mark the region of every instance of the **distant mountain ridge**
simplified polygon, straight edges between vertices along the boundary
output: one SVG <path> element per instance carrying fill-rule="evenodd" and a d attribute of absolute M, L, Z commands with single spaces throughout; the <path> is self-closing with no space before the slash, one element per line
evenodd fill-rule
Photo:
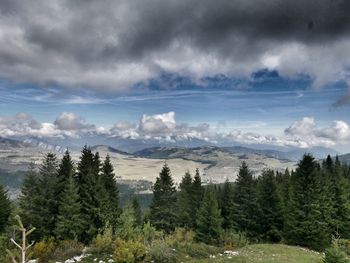
<path fill-rule="evenodd" d="M 148 158 L 158 158 L 162 159 L 171 158 L 186 158 L 191 154 L 197 155 L 201 154 L 205 156 L 209 152 L 213 153 L 215 151 L 239 155 L 250 154 L 260 155 L 281 160 L 297 161 L 302 158 L 303 154 L 310 153 L 317 159 L 323 159 L 329 154 L 334 157 L 338 153 L 333 149 L 321 147 L 315 147 L 307 149 L 289 148 L 279 150 L 273 149 L 262 149 L 260 145 L 258 148 L 243 146 L 218 146 L 210 144 L 202 145 L 203 142 L 196 141 L 192 141 L 192 144 L 187 145 L 183 142 L 178 144 L 174 143 L 164 143 L 153 141 L 143 141 L 126 139 L 119 141 L 110 139 L 100 144 L 90 144 L 92 150 L 96 151 L 99 149 L 108 152 L 118 153 L 124 155 L 133 155 Z M 37 138 L 27 138 L 23 140 L 19 139 L 6 138 L 0 137 L 0 149 L 21 148 L 36 147 L 43 150 L 63 153 L 67 148 L 72 151 L 79 151 L 83 146 L 74 145 L 70 146 L 68 141 L 66 146 L 59 145 L 60 141 L 48 141 Z M 350 161 L 350 157 L 343 156 L 342 159 Z"/>
<path fill-rule="evenodd" d="M 187 158 L 191 154 L 201 154 L 204 156 L 215 151 L 229 153 L 239 155 L 255 154 L 277 159 L 282 160 L 296 161 L 300 160 L 305 153 L 309 153 L 313 154 L 315 158 L 320 159 L 325 158 L 328 154 L 335 155 L 336 151 L 329 149 L 324 148 L 306 149 L 298 149 L 284 152 L 284 151 L 273 150 L 267 149 L 266 150 L 256 149 L 240 146 L 225 147 L 209 146 L 205 146 L 201 147 L 194 147 L 190 148 L 184 147 L 157 147 L 147 148 L 133 153 L 136 156 L 148 158 L 158 158 L 162 159 L 173 158 Z"/>

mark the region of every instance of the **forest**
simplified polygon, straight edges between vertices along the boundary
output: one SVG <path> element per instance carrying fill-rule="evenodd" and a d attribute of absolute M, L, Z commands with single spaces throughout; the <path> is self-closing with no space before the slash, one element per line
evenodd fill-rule
<path fill-rule="evenodd" d="M 143 210 L 136 196 L 132 197 L 122 207 L 120 203 L 120 195 L 115 178 L 117 172 L 112 165 L 108 156 L 102 161 L 98 152 L 94 153 L 86 145 L 82 150 L 79 162 L 75 164 L 67 151 L 61 160 L 53 153 L 46 154 L 38 170 L 30 164 L 21 188 L 21 196 L 16 200 L 10 201 L 4 187 L 0 185 L 0 262 L 20 262 L 21 256 L 18 249 L 10 240 L 21 240 L 20 231 L 14 225 L 23 223 L 24 228 L 33 230 L 24 243 L 29 245 L 33 241 L 33 245 L 27 252 L 27 259 L 36 259 L 38 263 L 60 262 L 81 254 L 98 255 L 110 262 L 180 262 L 209 257 L 227 251 L 231 252 L 250 243 L 287 244 L 325 253 L 324 262 L 348 262 L 346 252 L 350 252 L 350 167 L 329 156 L 323 161 L 316 160 L 308 153 L 299 161 L 295 170 L 281 172 L 265 169 L 260 176 L 254 177 L 247 164 L 243 161 L 236 181 L 219 185 L 209 184 L 203 186 L 198 168 L 193 174 L 189 171 L 184 175 L 180 184 L 176 187 L 172 178 L 171 169 L 165 162 L 152 188 L 153 194 L 150 206 Z"/>

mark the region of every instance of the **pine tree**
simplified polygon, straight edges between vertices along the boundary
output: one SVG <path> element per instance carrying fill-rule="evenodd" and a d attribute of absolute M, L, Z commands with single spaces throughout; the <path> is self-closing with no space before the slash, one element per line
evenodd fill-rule
<path fill-rule="evenodd" d="M 191 174 L 187 171 L 184 177 L 183 177 L 179 187 L 179 191 L 177 194 L 177 213 L 178 225 L 185 228 L 190 228 L 193 226 L 192 221 L 192 195 L 191 197 L 192 191 L 192 179 Z"/>
<path fill-rule="evenodd" d="M 74 176 L 75 172 L 74 164 L 71 158 L 70 154 L 68 150 L 67 149 L 59 165 L 58 173 L 57 192 L 57 196 L 60 196 L 66 188 L 67 181 L 71 179 L 70 178 Z"/>
<path fill-rule="evenodd" d="M 330 185 L 330 195 L 332 199 L 332 208 L 330 218 L 330 225 L 332 234 L 338 233 L 342 238 L 350 238 L 350 202 L 348 197 L 349 181 L 344 177 L 343 172 L 343 168 L 338 160 L 334 165 L 327 159 L 326 164 L 327 164 L 326 168 L 327 174 L 330 178 L 328 181 Z"/>
<path fill-rule="evenodd" d="M 222 190 L 221 199 L 221 211 L 223 219 L 223 228 L 226 229 L 233 229 L 235 222 L 235 211 L 234 194 L 234 190 L 232 184 L 232 183 L 227 180 L 226 180 Z"/>
<path fill-rule="evenodd" d="M 264 170 L 259 182 L 259 200 L 261 212 L 261 215 L 259 219 L 260 225 L 260 229 L 263 239 L 268 241 L 277 242 L 282 239 L 283 221 L 283 213 L 282 202 L 277 186 L 276 179 L 272 170 Z"/>
<path fill-rule="evenodd" d="M 56 188 L 58 179 L 57 175 L 58 171 L 58 163 L 56 155 L 52 153 L 48 153 L 44 158 L 43 162 L 39 168 L 39 176 L 38 191 L 39 191 L 37 207 L 36 208 L 38 215 L 41 219 L 40 226 L 38 222 L 34 225 L 37 229 L 36 231 L 43 237 L 49 237 L 54 236 L 54 231 L 58 213 L 58 199 L 56 195 Z"/>
<path fill-rule="evenodd" d="M 26 226 L 32 227 L 34 226 L 41 225 L 42 220 L 45 220 L 39 214 L 37 209 L 41 204 L 39 203 L 40 199 L 39 184 L 39 176 L 35 169 L 34 164 L 30 162 L 29 168 L 27 172 L 21 187 L 21 194 L 19 198 L 19 202 L 20 210 L 21 217 L 26 224 Z M 32 236 L 36 239 L 39 239 L 39 232 L 35 231 Z"/>
<path fill-rule="evenodd" d="M 89 243 L 97 234 L 99 229 L 103 227 L 103 216 L 101 212 L 101 200 L 99 200 L 100 187 L 101 185 L 98 179 L 98 170 L 99 162 L 98 157 L 91 152 L 91 149 L 85 146 L 82 151 L 77 171 L 76 180 L 78 188 L 79 197 L 81 205 L 81 217 L 84 229 L 84 230 L 79 238 L 79 240 L 85 243 Z"/>
<path fill-rule="evenodd" d="M 105 221 L 108 221 L 110 225 L 111 224 L 113 228 L 115 228 L 117 221 L 116 221 L 119 214 L 119 192 L 116 181 L 115 180 L 115 176 L 114 169 L 111 163 L 109 155 L 107 155 L 102 167 L 102 172 L 101 177 L 104 183 L 104 187 L 106 195 L 105 199 L 106 198 L 103 212 L 105 219 Z"/>
<path fill-rule="evenodd" d="M 222 232 L 221 224 L 222 224 L 221 212 L 220 212 L 214 188 L 212 185 L 209 185 L 206 190 L 200 207 L 197 215 L 197 219 L 195 231 L 197 240 L 209 244 L 213 244 L 217 243 L 220 236 Z"/>
<path fill-rule="evenodd" d="M 136 226 L 142 226 L 143 221 L 142 216 L 142 212 L 139 201 L 138 200 L 136 196 L 135 196 L 132 201 L 132 206 L 134 211 L 135 221 Z"/>
<path fill-rule="evenodd" d="M 9 220 L 9 218 L 11 211 L 11 204 L 7 194 L 7 192 L 1 184 L 0 187 L 0 233 L 2 233 L 7 225 Z"/>
<path fill-rule="evenodd" d="M 291 198 L 289 206 L 289 212 L 287 215 L 285 224 L 286 234 L 286 238 L 289 243 L 312 248 L 312 249 L 321 250 L 325 248 L 330 243 L 330 235 L 328 227 L 328 223 L 324 220 L 324 208 L 321 183 L 321 175 L 319 166 L 312 156 L 306 154 L 298 164 L 296 171 L 291 178 Z"/>
<path fill-rule="evenodd" d="M 117 237 L 126 240 L 130 240 L 134 239 L 135 235 L 137 234 L 135 230 L 136 221 L 135 216 L 134 210 L 132 204 L 127 204 L 123 211 L 118 219 L 118 224 L 116 232 Z"/>
<path fill-rule="evenodd" d="M 203 195 L 203 191 L 201 179 L 198 167 L 195 172 L 195 175 L 193 179 L 191 194 L 192 206 L 191 220 L 195 226 L 196 223 L 197 215 L 200 205 L 202 201 Z"/>
<path fill-rule="evenodd" d="M 171 176 L 170 168 L 165 163 L 153 187 L 153 197 L 152 202 L 150 206 L 150 220 L 152 224 L 158 229 L 163 230 L 168 233 L 174 230 L 176 225 L 176 191 L 173 180 Z"/>
<path fill-rule="evenodd" d="M 66 239 L 70 240 L 77 239 L 81 235 L 83 228 L 82 221 L 80 217 L 81 207 L 79 200 L 78 190 L 76 186 L 72 176 L 68 178 L 65 185 L 66 187 L 62 193 L 59 209 L 59 213 L 57 218 L 57 222 L 55 232 L 56 236 L 60 239 Z"/>
<path fill-rule="evenodd" d="M 234 194 L 234 200 L 235 208 L 234 206 L 235 222 L 235 230 L 240 232 L 244 232 L 248 237 L 253 239 L 257 237 L 259 233 L 259 219 L 260 211 L 258 203 L 256 187 L 252 174 L 249 169 L 246 163 L 242 162 L 236 182 L 236 186 Z"/>

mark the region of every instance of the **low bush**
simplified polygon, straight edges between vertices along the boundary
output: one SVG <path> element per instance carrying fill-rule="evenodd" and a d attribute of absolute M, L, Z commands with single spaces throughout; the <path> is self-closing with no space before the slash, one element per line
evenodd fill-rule
<path fill-rule="evenodd" d="M 107 229 L 103 234 L 99 234 L 93 241 L 89 250 L 90 253 L 98 254 L 109 253 L 113 253 L 114 248 L 114 244 L 112 231 L 111 229 Z"/>
<path fill-rule="evenodd" d="M 148 253 L 149 262 L 166 263 L 173 263 L 182 262 L 184 259 L 183 255 L 182 255 L 174 248 L 172 248 L 167 244 L 163 241 L 158 241 L 154 242 L 152 246 L 149 248 Z"/>
<path fill-rule="evenodd" d="M 202 243 L 188 243 L 178 248 L 179 252 L 185 256 L 185 258 L 189 258 L 187 257 L 198 259 L 209 258 L 211 254 L 212 255 L 216 255 L 223 252 L 223 250 L 224 249 L 213 246 Z"/>
<path fill-rule="evenodd" d="M 158 231 L 156 228 L 151 225 L 149 221 L 143 225 L 142 231 L 142 235 L 144 244 L 149 246 L 155 241 L 162 238 L 164 235 L 165 234 L 161 231 Z"/>
<path fill-rule="evenodd" d="M 8 237 L 4 236 L 5 235 L 0 235 L 0 263 L 7 263 L 8 261 L 7 253 L 5 252 L 8 247 L 8 239 L 9 241 Z"/>
<path fill-rule="evenodd" d="M 65 240 L 57 243 L 53 254 L 51 258 L 55 261 L 61 261 L 69 259 L 82 254 L 84 248 L 83 244 L 82 244 L 75 240 Z"/>
<path fill-rule="evenodd" d="M 185 228 L 176 228 L 174 232 L 171 234 L 167 236 L 166 235 L 165 241 L 168 245 L 172 246 L 176 246 L 179 244 L 184 244 L 193 243 L 194 241 L 195 234 L 193 231 L 184 229 Z"/>
<path fill-rule="evenodd" d="M 75 240 L 67 240 L 55 242 L 53 238 L 49 239 L 43 240 L 36 243 L 33 248 L 32 258 L 37 259 L 37 263 L 46 263 L 50 262 L 63 261 L 78 255 L 82 254 L 83 248 L 84 248 L 82 244 Z"/>
<path fill-rule="evenodd" d="M 339 247 L 345 251 L 349 256 L 350 254 L 350 240 L 348 239 L 339 239 L 338 242 Z"/>
<path fill-rule="evenodd" d="M 130 240 L 126 241 L 121 239 L 116 239 L 115 244 L 114 259 L 116 263 L 132 263 L 143 262 L 146 258 L 146 248 L 142 243 L 138 241 L 134 241 Z"/>
<path fill-rule="evenodd" d="M 222 233 L 220 237 L 220 242 L 223 247 L 227 250 L 240 248 L 245 246 L 249 243 L 248 239 L 244 234 L 235 232 L 233 231 L 226 231 Z"/>
<path fill-rule="evenodd" d="M 38 263 L 46 263 L 50 262 L 52 256 L 55 250 L 55 244 L 53 239 L 51 238 L 37 242 L 34 246 L 33 249 L 32 257 L 36 259 Z"/>
<path fill-rule="evenodd" d="M 350 261 L 347 256 L 347 255 L 344 250 L 340 247 L 337 239 L 333 239 L 331 246 L 327 249 L 325 251 L 325 255 L 323 261 L 325 263 L 350 263 Z"/>

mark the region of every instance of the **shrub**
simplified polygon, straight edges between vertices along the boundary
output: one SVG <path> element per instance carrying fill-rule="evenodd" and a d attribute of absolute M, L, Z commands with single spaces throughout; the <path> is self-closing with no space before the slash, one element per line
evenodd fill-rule
<path fill-rule="evenodd" d="M 112 231 L 111 229 L 106 229 L 106 231 L 102 234 L 98 234 L 96 238 L 93 241 L 89 250 L 92 253 L 99 254 L 108 253 L 112 253 L 114 248 L 114 245 Z"/>
<path fill-rule="evenodd" d="M 83 244 L 82 244 L 75 240 L 64 240 L 62 241 L 61 241 L 57 244 L 53 254 L 52 253 L 51 259 L 55 261 L 61 261 L 66 260 L 75 256 L 81 255 L 84 248 Z"/>
<path fill-rule="evenodd" d="M 36 259 L 38 263 L 45 263 L 59 261 L 63 261 L 73 257 L 81 254 L 84 248 L 82 244 L 75 240 L 64 240 L 57 243 L 51 238 L 51 239 L 42 240 L 34 245 L 33 250 L 32 257 Z"/>
<path fill-rule="evenodd" d="M 247 238 L 244 234 L 240 233 L 237 233 L 233 231 L 226 231 L 222 233 L 220 237 L 220 242 L 222 246 L 226 249 L 235 249 L 246 246 L 249 242 Z"/>
<path fill-rule="evenodd" d="M 145 245 L 151 245 L 154 241 L 163 237 L 163 232 L 161 231 L 156 230 L 156 228 L 151 225 L 149 221 L 143 225 L 142 232 L 143 241 Z"/>
<path fill-rule="evenodd" d="M 180 244 L 181 245 L 194 242 L 195 233 L 192 231 L 187 230 L 183 228 L 176 228 L 174 232 L 166 237 L 165 239 L 166 243 L 170 245 L 171 246 L 176 246 Z"/>
<path fill-rule="evenodd" d="M 114 260 L 118 263 L 132 263 L 143 262 L 146 257 L 146 250 L 145 246 L 141 243 L 137 241 L 131 241 L 133 240 L 126 241 L 121 239 L 117 239 L 115 243 Z"/>
<path fill-rule="evenodd" d="M 178 252 L 175 248 L 172 248 L 167 244 L 163 241 L 157 241 L 153 243 L 153 244 L 149 249 L 148 254 L 149 258 L 152 262 L 163 263 L 175 263 L 183 261 L 183 258 Z"/>
<path fill-rule="evenodd" d="M 188 243 L 181 247 L 179 248 L 180 252 L 186 256 L 184 257 L 189 257 L 198 259 L 205 258 L 209 258 L 210 255 L 215 255 L 221 252 L 223 252 L 221 248 L 220 248 L 202 243 Z"/>
<path fill-rule="evenodd" d="M 350 263 L 350 261 L 347 256 L 347 255 L 340 247 L 338 243 L 338 239 L 333 239 L 331 246 L 327 249 L 325 251 L 325 255 L 323 261 L 325 263 Z"/>
<path fill-rule="evenodd" d="M 151 247 L 149 247 L 149 258 L 154 262 L 171 262 L 169 263 L 182 262 L 192 258 L 194 259 L 209 258 L 209 256 L 222 252 L 222 249 L 202 243 L 198 243 L 194 242 L 195 235 L 193 231 L 188 231 L 184 229 L 179 228 L 165 238 L 165 240 L 158 240 L 152 243 Z"/>
<path fill-rule="evenodd" d="M 7 263 L 8 261 L 7 253 L 5 252 L 8 247 L 8 238 L 6 236 L 0 235 L 0 263 Z"/>
<path fill-rule="evenodd" d="M 348 239 L 339 239 L 338 242 L 339 247 L 345 251 L 349 256 L 350 254 L 350 240 Z"/>
<path fill-rule="evenodd" d="M 54 240 L 51 238 L 49 238 L 36 243 L 33 248 L 33 255 L 32 253 L 33 258 L 37 259 L 37 262 L 40 263 L 47 263 L 51 259 L 51 255 L 54 253 L 55 247 Z"/>

